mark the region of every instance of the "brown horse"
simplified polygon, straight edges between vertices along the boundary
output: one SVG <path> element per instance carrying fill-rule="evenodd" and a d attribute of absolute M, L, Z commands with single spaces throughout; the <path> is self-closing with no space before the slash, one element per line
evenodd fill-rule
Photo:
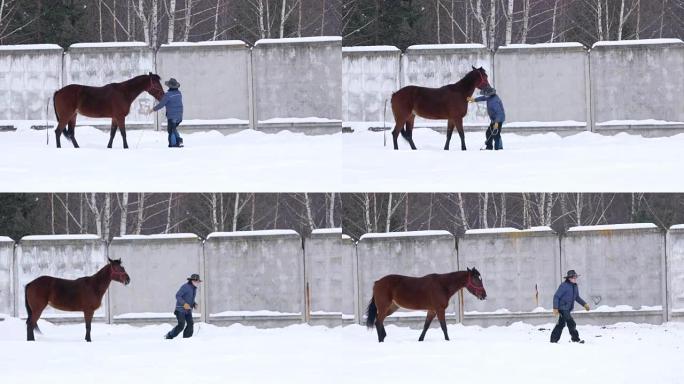
<path fill-rule="evenodd" d="M 401 307 L 413 310 L 427 310 L 427 315 L 422 333 L 418 341 L 423 341 L 426 333 L 433 319 L 437 316 L 446 340 L 449 340 L 445 317 L 445 311 L 448 306 L 450 298 L 458 291 L 464 287 L 472 294 L 482 301 L 487 297 L 480 274 L 475 268 L 470 269 L 466 271 L 460 271 L 444 274 L 431 274 L 421 277 L 411 277 L 399 275 L 387 275 L 375 282 L 373 288 L 373 296 L 367 308 L 367 317 L 366 326 L 370 329 L 375 324 L 378 335 L 378 341 L 383 342 L 386 336 L 383 320 Z"/>
<path fill-rule="evenodd" d="M 471 97 L 476 87 L 480 89 L 488 84 L 488 75 L 482 67 L 478 68 L 472 67 L 471 71 L 458 82 L 437 88 L 431 88 L 415 86 L 407 86 L 394 93 L 391 98 L 391 104 L 396 126 L 393 131 L 393 138 L 394 150 L 398 149 L 397 139 L 400 133 L 407 140 L 413 150 L 417 149 L 412 138 L 412 132 L 416 115 L 428 119 L 448 119 L 446 143 L 444 149 L 448 150 L 454 127 L 456 127 L 461 140 L 461 149 L 466 150 L 463 126 L 463 119 L 467 112 L 468 106 L 467 97 Z"/>
<path fill-rule="evenodd" d="M 145 75 L 141 75 L 120 83 L 111 83 L 101 87 L 96 87 L 73 84 L 68 85 L 55 92 L 53 96 L 53 105 L 58 124 L 55 130 L 57 148 L 61 148 L 60 136 L 64 130 L 64 136 L 70 139 L 75 149 L 79 147 L 75 138 L 75 127 L 77 114 L 95 118 L 111 118 L 110 140 L 107 147 L 110 149 L 118 126 L 123 140 L 123 147 L 128 149 L 125 127 L 125 118 L 129 113 L 132 102 L 144 91 L 152 95 L 155 99 L 160 100 L 164 93 L 159 76 L 151 73 Z M 68 125 L 68 129 L 64 128 Z"/>
<path fill-rule="evenodd" d="M 85 320 L 86 332 L 85 340 L 90 342 L 91 323 L 95 310 L 101 306 L 102 298 L 109 286 L 111 281 L 117 281 L 125 285 L 130 284 L 130 278 L 121 264 L 121 260 L 114 260 L 108 259 L 108 264 L 102 268 L 94 275 L 73 280 L 69 280 L 47 276 L 38 277 L 25 286 L 25 305 L 28 316 L 26 321 L 27 327 L 27 341 L 34 341 L 34 329 L 40 333 L 37 322 L 45 308 L 48 304 L 57 309 L 65 311 L 83 311 Z"/>

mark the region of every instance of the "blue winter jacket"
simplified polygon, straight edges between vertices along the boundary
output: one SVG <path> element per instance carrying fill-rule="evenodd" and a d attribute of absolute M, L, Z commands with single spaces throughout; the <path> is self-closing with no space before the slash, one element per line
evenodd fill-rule
<path fill-rule="evenodd" d="M 553 308 L 555 309 L 571 311 L 573 310 L 575 301 L 583 306 L 587 303 L 579 296 L 578 286 L 577 285 L 566 280 L 565 282 L 561 283 L 559 287 L 554 295 L 553 302 Z"/>
<path fill-rule="evenodd" d="M 176 294 L 176 310 L 182 311 L 184 310 L 183 306 L 185 303 L 189 304 L 192 308 L 187 312 L 191 312 L 193 307 L 195 303 L 196 292 L 197 288 L 189 281 L 181 286 Z"/>
<path fill-rule="evenodd" d="M 487 101 L 487 109 L 490 119 L 495 122 L 502 123 L 505 121 L 505 113 L 502 101 L 498 95 L 494 94 L 489 96 L 480 96 L 475 99 L 476 102 Z"/>
<path fill-rule="evenodd" d="M 183 105 L 182 96 L 181 92 L 177 89 L 172 88 L 167 91 L 157 105 L 153 107 L 154 112 L 166 107 L 166 115 L 167 119 L 172 120 L 179 122 L 183 119 Z"/>

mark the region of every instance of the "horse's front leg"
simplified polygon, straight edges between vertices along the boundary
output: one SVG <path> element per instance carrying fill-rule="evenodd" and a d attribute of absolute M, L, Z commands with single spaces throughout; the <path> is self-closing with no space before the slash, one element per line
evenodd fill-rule
<path fill-rule="evenodd" d="M 126 131 L 125 124 L 125 118 L 122 118 L 118 121 L 120 121 L 119 128 L 123 141 L 123 147 L 124 149 L 128 149 L 129 147 L 127 141 Z"/>
<path fill-rule="evenodd" d="M 464 152 L 466 150 L 465 137 L 464 132 L 464 128 L 462 119 L 458 119 L 457 121 L 456 119 L 456 127 L 460 137 L 461 144 L 461 148 Z"/>
<path fill-rule="evenodd" d="M 441 328 L 444 334 L 445 340 L 449 341 L 445 316 L 445 308 L 442 308 L 437 310 L 437 316 L 440 323 Z"/>
<path fill-rule="evenodd" d="M 57 148 L 61 148 L 61 141 L 60 139 L 62 131 L 63 126 L 62 128 L 59 124 L 55 130 L 54 129 L 56 141 L 56 146 Z"/>
<path fill-rule="evenodd" d="M 91 325 L 94 312 L 93 310 L 85 310 L 84 313 L 86 331 L 85 341 L 86 340 L 87 342 L 91 342 Z"/>
<path fill-rule="evenodd" d="M 452 120 L 448 120 L 447 132 L 446 137 L 446 142 L 444 148 L 444 150 L 449 150 L 450 141 L 453 133 L 454 127 L 454 123 Z"/>
<path fill-rule="evenodd" d="M 430 326 L 431 323 L 436 315 L 436 311 L 428 311 L 425 322 L 423 331 L 422 332 L 419 338 L 419 341 L 423 341 L 427 331 Z"/>
<path fill-rule="evenodd" d="M 113 118 L 111 122 L 110 134 L 110 138 L 108 143 L 107 148 L 112 148 L 113 142 L 115 135 L 117 127 L 116 123 Z"/>

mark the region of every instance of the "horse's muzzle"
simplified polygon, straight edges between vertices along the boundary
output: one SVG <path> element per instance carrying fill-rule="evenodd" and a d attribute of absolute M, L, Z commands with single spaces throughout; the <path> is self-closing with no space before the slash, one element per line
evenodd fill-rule
<path fill-rule="evenodd" d="M 125 284 L 123 285 L 127 285 L 130 284 L 131 279 L 130 278 L 128 275 L 126 275 L 123 283 Z"/>

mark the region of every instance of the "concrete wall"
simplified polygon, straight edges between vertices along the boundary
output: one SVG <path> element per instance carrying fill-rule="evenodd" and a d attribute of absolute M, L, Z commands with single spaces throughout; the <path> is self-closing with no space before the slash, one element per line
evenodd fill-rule
<path fill-rule="evenodd" d="M 591 129 L 589 93 L 589 59 L 587 51 L 581 43 L 532 44 L 531 45 L 515 44 L 508 46 L 499 47 L 494 56 L 495 68 L 495 87 L 505 106 L 506 114 L 506 127 L 510 128 L 509 132 L 518 131 L 552 130 L 559 133 L 568 132 L 573 133 Z"/>
<path fill-rule="evenodd" d="M 256 42 L 252 52 L 252 57 L 255 104 L 255 110 L 257 129 L 264 130 L 290 129 L 311 132 L 318 130 L 337 133 L 341 131 L 341 106 L 342 68 L 341 37 L 322 37 L 320 38 L 264 39 Z M 312 118 L 324 119 L 317 122 L 296 120 Z"/>
<path fill-rule="evenodd" d="M 181 130 L 196 129 L 248 129 L 251 112 L 251 53 L 249 48 L 243 41 L 235 40 L 232 41 L 215 41 L 196 43 L 175 43 L 162 45 L 156 55 L 158 73 L 164 81 L 172 77 L 180 81 L 184 99 L 184 120 Z"/>
<path fill-rule="evenodd" d="M 590 312 L 587 316 L 589 320 L 601 317 L 600 323 L 618 321 L 622 318 L 639 319 L 646 322 L 660 323 L 664 320 L 665 296 L 665 236 L 654 224 L 629 224 L 623 225 L 580 227 L 570 228 L 561 241 L 561 269 L 563 273 L 572 268 L 581 276 L 578 281 L 581 296 L 595 309 L 601 306 L 615 307 L 620 306 L 631 306 L 633 310 L 612 310 L 608 312 Z M 559 283 L 562 276 L 558 276 Z M 585 317 L 582 312 L 580 318 Z"/>
<path fill-rule="evenodd" d="M 430 87 L 438 87 L 457 82 L 471 70 L 473 66 L 478 67 L 482 66 L 488 73 L 490 83 L 495 85 L 492 52 L 484 46 L 479 44 L 445 44 L 443 45 L 417 45 L 408 47 L 402 59 L 401 86 L 414 85 Z M 464 124 L 469 125 L 485 126 L 489 124 L 489 120 L 486 110 L 486 106 L 482 103 L 474 103 L 469 105 L 468 113 L 464 119 Z M 420 119 L 416 119 L 416 125 L 427 125 L 433 127 L 438 127 L 446 132 L 446 122 Z"/>
<path fill-rule="evenodd" d="M 355 258 L 356 254 L 354 244 L 348 236 L 343 236 L 341 228 L 332 229 L 314 230 L 309 238 L 305 239 L 305 264 L 307 291 L 307 298 L 309 305 L 309 322 L 316 324 L 340 325 L 343 319 L 353 319 L 355 314 L 354 285 L 355 273 Z"/>
<path fill-rule="evenodd" d="M 26 318 L 26 312 L 24 302 L 24 286 L 36 278 L 45 275 L 67 279 L 73 279 L 93 275 L 106 264 L 106 251 L 105 244 L 97 235 L 59 235 L 53 236 L 48 235 L 44 236 L 24 236 L 18 244 L 16 256 L 16 292 L 15 303 L 18 317 Z M 48 306 L 41 317 L 53 321 L 83 321 L 83 312 L 62 312 Z M 107 312 L 107 299 L 105 295 L 101 307 L 96 311 L 94 316 L 96 320 L 106 320 Z"/>
<path fill-rule="evenodd" d="M 214 323 L 248 322 L 264 326 L 298 323 L 304 320 L 305 309 L 304 296 L 304 258 L 301 238 L 297 233 L 291 230 L 213 233 L 209 235 L 204 245 L 206 288 L 206 301 L 207 321 Z"/>
<path fill-rule="evenodd" d="M 591 71 L 591 85 L 593 109 L 594 130 L 601 132 L 622 131 L 636 128 L 641 132 L 650 131 L 654 134 L 661 134 L 665 131 L 684 128 L 684 102 L 681 97 L 684 86 L 684 43 L 677 39 L 669 39 L 655 44 L 648 40 L 633 42 L 597 42 L 590 51 Z M 622 120 L 647 120 L 651 119 L 680 123 L 667 125 L 655 125 L 643 121 L 633 126 L 627 123 L 605 124 L 609 121 Z"/>
<path fill-rule="evenodd" d="M 487 294 L 487 300 L 480 301 L 464 289 L 464 323 L 474 323 L 482 325 L 507 325 L 524 317 L 527 322 L 547 323 L 551 321 L 552 298 L 558 285 L 558 276 L 560 272 L 560 248 L 558 236 L 548 226 L 522 231 L 514 229 L 470 230 L 458 242 L 459 270 L 476 267 L 481 274 Z M 494 313 L 502 310 L 508 313 Z"/>
<path fill-rule="evenodd" d="M 457 260 L 454 236 L 446 231 L 418 231 L 412 232 L 366 234 L 361 237 L 357 245 L 358 269 L 359 321 L 363 320 L 363 315 L 371 297 L 374 282 L 384 276 L 390 274 L 399 274 L 418 277 L 433 273 L 447 273 L 457 270 Z M 424 324 L 424 314 L 400 317 L 393 315 L 388 318 L 387 322 L 399 321 L 414 326 Z M 457 314 L 456 295 L 455 294 L 447 311 L 451 320 Z"/>
<path fill-rule="evenodd" d="M 171 234 L 147 236 L 132 235 L 114 238 L 109 247 L 109 257 L 113 259 L 121 259 L 131 279 L 130 285 L 124 286 L 113 282 L 109 289 L 111 322 L 124 322 L 141 323 L 165 321 L 174 321 L 175 295 L 178 289 L 192 273 L 198 273 L 203 279 L 202 266 L 202 243 L 195 234 Z M 204 312 L 203 285 L 197 291 L 196 301 L 200 306 L 193 314 L 198 317 Z"/>
<path fill-rule="evenodd" d="M 667 280 L 668 302 L 669 320 L 675 320 L 684 321 L 684 225 L 677 225 L 670 228 L 667 234 Z"/>
<path fill-rule="evenodd" d="M 0 46 L 0 120 L 41 120 L 43 126 L 46 118 L 46 107 L 54 92 L 61 87 L 62 65 L 62 49 L 58 45 L 50 44 L 42 44 L 38 45 L 18 45 Z M 51 107 L 47 109 L 49 121 L 55 120 L 53 109 Z"/>
<path fill-rule="evenodd" d="M 393 92 L 399 89 L 400 77 L 401 52 L 398 48 L 390 46 L 379 46 L 375 47 L 347 47 L 342 50 L 343 59 L 342 74 L 342 112 L 344 121 L 380 122 L 385 121 L 391 122 L 388 126 L 393 125 L 393 118 L 389 100 Z"/>
<path fill-rule="evenodd" d="M 81 43 L 71 45 L 66 53 L 64 68 L 64 84 L 78 84 L 94 86 L 101 86 L 115 82 L 121 82 L 137 76 L 155 72 L 155 63 L 154 52 L 143 43 L 126 42 L 122 43 Z M 143 92 L 133 103 L 129 114 L 126 119 L 127 126 L 133 127 L 150 126 L 154 125 L 154 116 L 141 113 L 155 104 L 155 100 L 150 94 Z M 110 127 L 110 119 L 92 119 L 79 116 L 77 125 L 89 124 Z"/>
<path fill-rule="evenodd" d="M 14 244 L 13 240 L 7 237 L 0 236 L 0 318 L 7 316 L 14 316 Z"/>

